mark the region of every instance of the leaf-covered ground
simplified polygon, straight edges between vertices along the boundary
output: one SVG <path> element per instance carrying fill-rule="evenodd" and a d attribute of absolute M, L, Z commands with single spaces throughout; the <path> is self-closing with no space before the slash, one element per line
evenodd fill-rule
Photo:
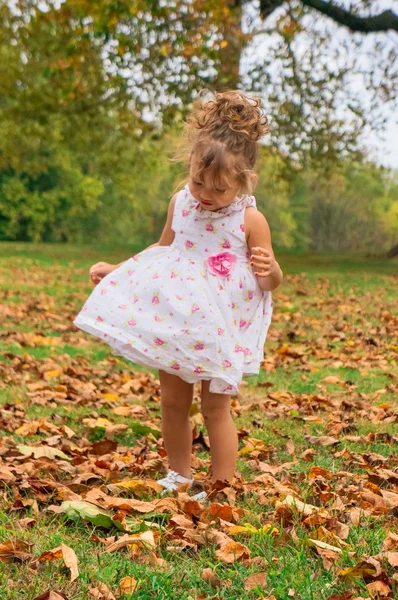
<path fill-rule="evenodd" d="M 343 256 L 285 256 L 280 259 L 286 275 L 283 286 L 275 294 L 275 312 L 260 376 L 249 380 L 231 406 L 241 435 L 238 476 L 230 487 L 221 483 L 211 490 L 206 477 L 209 461 L 206 433 L 197 404 L 192 408 L 193 456 L 196 483 L 193 490 L 183 489 L 176 495 L 162 498 L 156 481 L 168 466 L 160 435 L 159 388 L 156 376 L 111 355 L 106 346 L 75 329 L 71 322 L 90 291 L 86 268 L 97 260 L 119 261 L 127 256 L 122 252 L 98 253 L 82 248 L 4 244 L 0 245 L 0 375 L 0 597 L 5 600 L 50 600 L 182 598 L 342 600 L 365 598 L 391 599 L 398 591 L 398 356 L 397 265 Z M 190 494 L 204 487 L 211 495 L 205 502 L 192 501 Z"/>

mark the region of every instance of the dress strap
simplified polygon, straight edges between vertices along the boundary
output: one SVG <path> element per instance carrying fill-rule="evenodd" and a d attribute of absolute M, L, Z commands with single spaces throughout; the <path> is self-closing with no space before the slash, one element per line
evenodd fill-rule
<path fill-rule="evenodd" d="M 175 233 L 181 231 L 182 220 L 184 217 L 184 206 L 187 201 L 187 192 L 185 188 L 177 193 L 174 207 L 172 223 L 172 229 Z"/>

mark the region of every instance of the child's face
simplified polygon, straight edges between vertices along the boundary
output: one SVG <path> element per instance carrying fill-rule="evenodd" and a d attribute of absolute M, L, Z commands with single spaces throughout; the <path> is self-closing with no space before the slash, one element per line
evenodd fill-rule
<path fill-rule="evenodd" d="M 228 186 L 224 185 L 216 186 L 215 181 L 214 174 L 210 168 L 205 171 L 202 177 L 203 184 L 196 175 L 198 170 L 195 159 L 193 159 L 190 166 L 189 183 L 189 187 L 192 194 L 195 198 L 202 206 L 205 210 L 215 211 L 228 206 L 236 201 L 237 196 L 239 192 L 239 188 L 238 183 L 233 179 Z"/>

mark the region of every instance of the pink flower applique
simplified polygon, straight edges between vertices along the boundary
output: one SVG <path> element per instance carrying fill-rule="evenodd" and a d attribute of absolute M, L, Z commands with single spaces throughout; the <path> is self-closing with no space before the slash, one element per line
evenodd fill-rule
<path fill-rule="evenodd" d="M 155 338 L 154 343 L 157 346 L 165 346 L 166 344 L 166 342 L 159 338 Z"/>
<path fill-rule="evenodd" d="M 189 210 L 185 209 L 183 210 L 182 211 L 182 216 L 185 217 L 189 216 Z"/>
<path fill-rule="evenodd" d="M 224 360 L 222 363 L 222 365 L 224 368 L 228 368 L 232 367 L 232 363 L 228 360 Z"/>
<path fill-rule="evenodd" d="M 208 223 L 206 226 L 206 231 L 209 232 L 214 233 L 216 232 L 216 228 L 212 223 Z"/>
<path fill-rule="evenodd" d="M 224 252 L 219 254 L 208 257 L 206 262 L 209 269 L 212 274 L 217 275 L 223 277 L 229 277 L 237 261 L 236 255 L 226 252 Z"/>
<path fill-rule="evenodd" d="M 219 327 L 220 328 L 217 328 L 218 337 L 219 336 L 223 336 L 225 332 L 225 330 L 224 329 Z"/>
<path fill-rule="evenodd" d="M 96 323 L 101 323 L 105 320 L 100 316 L 97 316 L 96 321 Z"/>
<path fill-rule="evenodd" d="M 180 365 L 177 361 L 173 361 L 170 366 L 172 369 L 177 371 L 180 370 L 181 366 Z"/>
<path fill-rule="evenodd" d="M 186 240 L 185 243 L 185 247 L 186 249 L 190 249 L 195 248 L 196 244 L 195 246 L 194 242 L 190 241 L 191 240 Z"/>
<path fill-rule="evenodd" d="M 159 294 L 154 294 L 152 298 L 152 304 L 159 304 L 160 302 L 159 298 Z"/>
<path fill-rule="evenodd" d="M 136 321 L 135 319 L 131 319 L 128 321 L 128 325 L 130 326 L 134 326 L 136 325 Z"/>

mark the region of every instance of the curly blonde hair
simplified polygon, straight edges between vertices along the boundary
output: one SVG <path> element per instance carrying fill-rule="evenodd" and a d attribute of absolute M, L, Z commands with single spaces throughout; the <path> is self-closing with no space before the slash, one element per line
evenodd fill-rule
<path fill-rule="evenodd" d="M 194 176 L 202 182 L 205 171 L 211 168 L 213 173 L 216 185 L 229 185 L 233 179 L 239 182 L 240 190 L 247 193 L 252 191 L 256 177 L 254 168 L 258 155 L 258 142 L 268 131 L 268 121 L 261 108 L 261 99 L 250 97 L 240 91 L 217 92 L 213 94 L 207 90 L 203 90 L 194 105 L 193 111 L 187 121 L 185 129 L 185 137 L 188 142 L 189 164 L 193 156 L 197 160 L 198 168 Z"/>

